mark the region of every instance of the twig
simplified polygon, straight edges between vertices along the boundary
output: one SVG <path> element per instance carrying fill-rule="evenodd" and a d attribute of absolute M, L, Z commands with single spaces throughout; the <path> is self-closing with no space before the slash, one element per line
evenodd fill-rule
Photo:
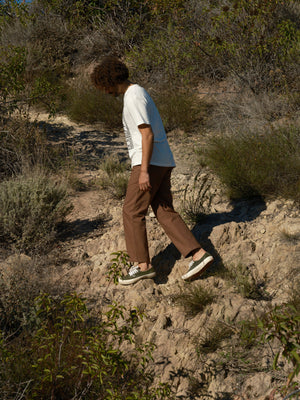
<path fill-rule="evenodd" d="M 288 399 L 294 395 L 300 392 L 300 388 L 297 389 L 289 394 L 285 397 L 284 398 L 283 400 L 287 400 Z M 300 396 L 297 396 L 297 400 L 299 397 Z"/>

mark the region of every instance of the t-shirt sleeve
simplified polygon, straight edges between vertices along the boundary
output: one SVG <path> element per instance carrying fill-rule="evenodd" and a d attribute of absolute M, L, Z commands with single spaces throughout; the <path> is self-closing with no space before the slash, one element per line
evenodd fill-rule
<path fill-rule="evenodd" d="M 127 108 L 132 118 L 134 123 L 138 126 L 142 124 L 149 124 L 150 126 L 150 116 L 148 104 L 145 98 L 143 97 L 137 96 L 133 96 L 128 100 L 127 107 Z"/>

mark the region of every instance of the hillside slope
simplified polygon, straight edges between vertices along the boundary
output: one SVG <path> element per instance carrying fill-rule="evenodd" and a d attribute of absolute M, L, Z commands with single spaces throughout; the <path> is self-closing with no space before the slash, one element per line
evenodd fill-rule
<path fill-rule="evenodd" d="M 178 399 L 244 399 L 283 399 L 279 389 L 285 384 L 291 367 L 281 356 L 277 371 L 272 370 L 274 355 L 279 347 L 277 342 L 263 345 L 240 336 L 247 336 L 247 331 L 240 328 L 274 306 L 286 302 L 293 291 L 299 293 L 300 251 L 299 241 L 300 227 L 299 211 L 293 203 L 278 199 L 265 202 L 260 199 L 232 203 L 226 198 L 224 190 L 215 178 L 205 168 L 201 171 L 199 180 L 211 179 L 210 191 L 212 198 L 209 215 L 202 222 L 191 227 L 202 245 L 214 255 L 215 263 L 202 277 L 191 283 L 182 282 L 181 276 L 187 269 L 189 260 L 182 259 L 150 212 L 147 218 L 148 235 L 151 255 L 158 276 L 153 280 L 144 280 L 126 288 L 107 281 L 107 275 L 113 252 L 126 250 L 122 226 L 122 201 L 115 199 L 109 191 L 101 190 L 93 184 L 100 175 L 97 165 L 104 152 L 116 155 L 124 159 L 127 153 L 122 136 L 102 132 L 95 126 L 76 125 L 62 117 L 45 124 L 49 135 L 55 142 L 72 145 L 76 159 L 80 160 L 80 169 L 75 177 L 85 184 L 85 190 L 72 192 L 72 201 L 74 208 L 68 219 L 66 228 L 59 244 L 59 252 L 65 261 L 58 266 L 53 266 L 51 280 L 60 287 L 67 287 L 83 294 L 92 308 L 96 310 L 107 306 L 114 301 L 125 305 L 128 310 L 138 307 L 144 311 L 145 317 L 136 334 L 139 342 L 149 341 L 155 344 L 154 357 L 151 367 L 155 374 L 155 381 L 170 382 Z M 170 142 L 177 164 L 173 174 L 174 205 L 179 211 L 182 207 L 185 187 L 193 194 L 194 177 L 198 171 L 193 148 L 197 141 L 189 137 L 179 138 L 170 133 Z M 213 300 L 208 305 L 202 306 L 198 287 L 213 295 Z"/>

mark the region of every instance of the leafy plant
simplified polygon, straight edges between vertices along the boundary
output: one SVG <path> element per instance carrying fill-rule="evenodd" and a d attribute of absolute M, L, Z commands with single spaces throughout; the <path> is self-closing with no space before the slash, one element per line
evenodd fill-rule
<path fill-rule="evenodd" d="M 88 310 L 84 299 L 75 293 L 65 295 L 60 301 L 46 294 L 39 296 L 36 301 L 36 307 L 37 325 L 34 331 L 28 332 L 21 338 L 17 337 L 10 341 L 2 337 L 0 344 L 0 361 L 1 367 L 0 384 L 7 395 L 11 396 L 25 382 L 29 382 L 23 391 L 23 398 L 28 400 L 33 398 L 66 399 L 74 398 L 91 400 L 100 399 L 152 400 L 172 398 L 170 387 L 166 385 L 159 385 L 151 389 L 152 376 L 146 372 L 146 368 L 151 360 L 153 346 L 149 343 L 139 345 L 134 342 L 134 330 L 138 325 L 142 317 L 139 311 L 135 309 L 128 313 L 123 305 L 112 304 L 107 312 L 101 314 L 100 318 L 95 318 Z M 128 351 L 120 350 L 126 343 Z M 23 342 L 23 350 L 18 346 Z"/>
<path fill-rule="evenodd" d="M 285 304 L 276 306 L 261 319 L 258 321 L 260 329 L 263 331 L 262 340 L 265 342 L 273 342 L 274 340 L 278 340 L 281 346 L 274 359 L 273 364 L 273 368 L 276 369 L 278 364 L 279 357 L 281 356 L 289 361 L 292 365 L 292 370 L 288 376 L 287 387 L 291 384 L 294 378 L 297 377 L 300 371 L 300 316 L 299 309 L 297 309 L 291 304 Z"/>
<path fill-rule="evenodd" d="M 13 111 L 16 107 L 20 98 L 20 94 L 25 88 L 25 82 L 26 54 L 26 49 L 23 47 L 18 47 L 10 46 L 6 48 L 0 47 L 0 110 L 2 114 Z"/>
<path fill-rule="evenodd" d="M 107 278 L 110 283 L 113 279 L 114 284 L 118 285 L 118 278 L 122 276 L 122 271 L 124 268 L 128 268 L 130 265 L 129 260 L 129 256 L 126 252 L 122 251 L 118 251 L 111 254 L 115 257 L 111 259 L 111 264 L 109 265 L 109 269 Z"/>

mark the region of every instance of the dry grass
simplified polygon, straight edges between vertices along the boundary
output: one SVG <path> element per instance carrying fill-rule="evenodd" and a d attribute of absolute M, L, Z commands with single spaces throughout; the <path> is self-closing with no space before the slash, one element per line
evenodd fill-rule
<path fill-rule="evenodd" d="M 126 193 L 129 176 L 129 166 L 125 163 L 120 161 L 118 157 L 110 155 L 108 155 L 103 158 L 99 168 L 103 173 L 101 177 L 96 180 L 95 184 L 100 186 L 102 189 L 106 189 L 110 191 L 115 198 L 120 199 L 124 197 Z"/>
<path fill-rule="evenodd" d="M 194 316 L 203 311 L 205 307 L 213 302 L 216 296 L 204 288 L 199 284 L 189 284 L 182 290 L 180 294 L 173 296 L 173 300 L 178 304 L 182 306 L 187 314 L 191 316 Z"/>

